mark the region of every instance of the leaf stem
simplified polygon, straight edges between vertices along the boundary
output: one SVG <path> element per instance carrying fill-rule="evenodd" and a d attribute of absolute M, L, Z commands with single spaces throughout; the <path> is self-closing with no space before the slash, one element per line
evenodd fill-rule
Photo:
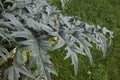
<path fill-rule="evenodd" d="M 4 7 L 1 1 L 0 0 L 0 4 L 3 10 L 4 10 Z"/>
<path fill-rule="evenodd" d="M 15 48 L 5 57 L 8 59 L 12 57 L 16 52 L 16 48 Z M 7 61 L 2 58 L 0 58 L 0 66 L 4 64 L 4 63 Z"/>

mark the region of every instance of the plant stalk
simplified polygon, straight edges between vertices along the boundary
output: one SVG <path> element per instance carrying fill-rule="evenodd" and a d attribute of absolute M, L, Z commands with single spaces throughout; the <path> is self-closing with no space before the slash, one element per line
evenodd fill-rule
<path fill-rule="evenodd" d="M 16 48 L 15 48 L 11 51 L 10 52 L 6 57 L 8 59 L 12 57 L 12 55 L 13 57 L 16 52 Z M 0 58 L 0 66 L 7 62 L 7 61 L 2 58 Z"/>

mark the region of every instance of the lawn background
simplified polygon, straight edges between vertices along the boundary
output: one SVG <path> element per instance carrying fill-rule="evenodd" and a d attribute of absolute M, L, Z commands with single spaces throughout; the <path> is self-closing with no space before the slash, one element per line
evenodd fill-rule
<path fill-rule="evenodd" d="M 78 16 L 80 21 L 82 21 L 86 22 L 91 25 L 99 25 L 103 27 L 107 27 L 109 29 L 114 32 L 114 37 L 112 45 L 108 48 L 108 53 L 107 51 L 108 56 L 104 59 L 102 57 L 102 52 L 98 51 L 99 50 L 93 49 L 91 50 L 93 57 L 94 62 L 92 66 L 89 65 L 89 61 L 87 57 L 80 55 L 78 55 L 79 59 L 79 68 L 78 75 L 76 76 L 74 76 L 73 66 L 71 64 L 71 59 L 63 60 L 65 56 L 66 55 L 64 50 L 62 49 L 60 49 L 50 53 L 51 57 L 51 59 L 58 73 L 58 77 L 52 75 L 52 80 L 120 80 L 120 0 L 71 0 L 70 4 L 69 4 L 63 12 L 63 14 L 71 16 Z M 60 0 L 52 0 L 52 5 L 54 5 L 58 7 L 58 9 L 62 9 L 61 8 Z"/>

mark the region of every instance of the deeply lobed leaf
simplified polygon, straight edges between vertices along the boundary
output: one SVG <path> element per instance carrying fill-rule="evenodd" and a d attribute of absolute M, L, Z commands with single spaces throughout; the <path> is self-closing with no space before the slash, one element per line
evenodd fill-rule
<path fill-rule="evenodd" d="M 81 54 L 88 57 L 90 61 L 90 64 L 92 64 L 92 57 L 90 49 L 92 47 L 93 43 L 103 52 L 103 57 L 107 56 L 106 55 L 108 45 L 109 47 L 108 41 L 110 41 L 110 45 L 113 37 L 113 32 L 112 32 L 105 28 L 101 28 L 100 26 L 96 25 L 92 26 L 86 23 L 79 21 L 75 18 L 70 16 L 63 16 L 54 6 L 50 6 L 47 1 L 48 0 L 13 0 L 15 1 L 10 0 L 9 4 L 13 4 L 10 6 L 8 5 L 9 9 L 3 6 L 4 8 L 0 13 L 0 58 L 4 58 L 7 61 L 6 55 L 10 54 L 6 45 L 10 47 L 13 46 L 17 48 L 13 57 L 13 65 L 6 69 L 5 73 L 5 78 L 7 78 L 11 80 L 18 80 L 18 79 L 21 75 L 18 74 L 21 73 L 28 76 L 27 78 L 23 76 L 22 78 L 30 79 L 31 78 L 41 79 L 43 78 L 46 80 L 51 80 L 50 73 L 57 75 L 52 63 L 49 59 L 50 57 L 48 53 L 46 52 L 49 50 L 55 50 L 60 48 L 64 46 L 67 51 L 65 59 L 66 59 L 71 56 L 72 63 L 74 66 L 75 75 L 77 75 L 78 67 L 78 61 L 77 54 Z M 58 39 L 55 45 L 50 44 L 48 41 L 53 37 L 57 37 Z M 21 52 L 26 49 L 31 51 L 30 54 L 24 53 Z M 61 0 L 62 3 L 62 7 L 64 7 L 66 2 L 64 1 L 66 0 Z M 109 39 L 105 37 L 108 33 L 109 35 Z M 4 5 L 4 3 L 0 1 L 0 5 Z M 24 54 L 25 56 L 23 61 L 22 57 Z M 9 73 L 12 72 L 12 74 Z"/>

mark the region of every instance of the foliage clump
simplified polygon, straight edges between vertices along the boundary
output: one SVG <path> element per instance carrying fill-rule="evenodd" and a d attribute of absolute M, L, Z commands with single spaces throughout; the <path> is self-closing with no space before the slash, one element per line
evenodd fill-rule
<path fill-rule="evenodd" d="M 6 66 L 4 67 L 0 67 L 3 68 L 2 78 L 5 80 L 7 79 L 11 80 L 26 79 L 32 80 L 30 79 L 40 80 L 44 79 L 47 80 L 51 80 L 50 73 L 57 75 L 57 73 L 54 68 L 52 63 L 49 59 L 50 57 L 48 53 L 48 51 L 52 51 L 60 48 L 64 46 L 66 51 L 67 51 L 66 56 L 64 59 L 71 57 L 72 63 L 74 65 L 74 69 L 75 75 L 77 75 L 78 67 L 78 63 L 77 54 L 88 56 L 89 60 L 90 60 L 90 64 L 92 64 L 92 56 L 90 50 L 91 47 L 94 47 L 91 45 L 95 44 L 96 48 L 100 49 L 103 53 L 103 57 L 107 56 L 106 55 L 107 48 L 110 44 L 113 37 L 113 33 L 104 27 L 104 28 L 99 27 L 101 26 L 96 25 L 92 25 L 92 26 L 86 23 L 82 22 L 78 20 L 74 17 L 69 16 L 65 16 L 60 13 L 60 10 L 57 10 L 57 8 L 48 4 L 49 2 L 46 0 L 1 0 L 0 3 L 0 66 Z M 105 35 L 109 35 L 108 39 Z M 61 0 L 63 5 L 64 0 Z"/>

